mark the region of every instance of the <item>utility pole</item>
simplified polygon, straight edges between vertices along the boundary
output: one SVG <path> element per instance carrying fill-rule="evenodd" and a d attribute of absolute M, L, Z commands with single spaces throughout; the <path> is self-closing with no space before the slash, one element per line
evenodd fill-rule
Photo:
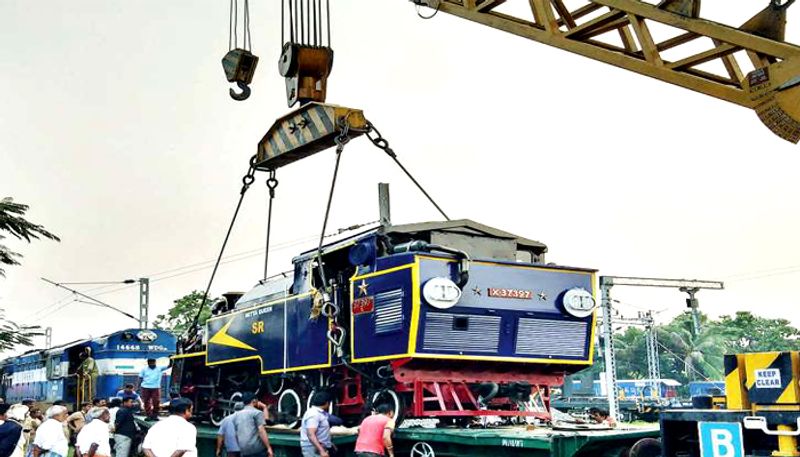
<path fill-rule="evenodd" d="M 139 324 L 141 329 L 146 329 L 148 325 L 149 297 L 149 278 L 140 278 L 138 280 L 140 288 L 139 295 L 140 300 L 139 313 Z"/>
<path fill-rule="evenodd" d="M 700 323 L 699 300 L 695 298 L 695 294 L 701 289 L 698 287 L 681 287 L 679 291 L 689 294 L 689 297 L 686 301 L 687 305 L 691 310 L 693 330 L 696 337 L 700 332 L 701 323 Z"/>
<path fill-rule="evenodd" d="M 601 277 L 600 282 L 602 298 L 603 322 L 604 350 L 605 380 L 607 400 L 609 405 L 609 414 L 615 421 L 619 421 L 619 400 L 617 392 L 617 382 L 615 353 L 613 337 L 612 314 L 612 306 L 610 292 L 611 286 L 605 283 L 605 277 Z"/>
<path fill-rule="evenodd" d="M 44 334 L 45 338 L 45 348 L 49 350 L 52 346 L 52 327 L 47 327 Z"/>
<path fill-rule="evenodd" d="M 607 389 L 607 398 L 609 405 L 609 415 L 619 421 L 619 401 L 617 391 L 616 365 L 612 325 L 614 321 L 612 314 L 612 308 L 610 291 L 613 286 L 663 287 L 676 288 L 683 292 L 690 294 L 690 299 L 686 301 L 690 306 L 694 303 L 693 312 L 697 307 L 697 300 L 693 298 L 695 293 L 701 289 L 724 290 L 724 283 L 717 281 L 645 278 L 600 276 L 600 285 L 602 297 L 605 365 L 605 377 Z M 645 316 L 651 330 L 647 332 L 648 372 L 649 376 L 654 379 L 660 378 L 660 368 L 658 364 L 658 357 L 656 332 L 652 313 Z M 696 324 L 695 331 L 699 331 L 699 311 L 697 311 Z"/>

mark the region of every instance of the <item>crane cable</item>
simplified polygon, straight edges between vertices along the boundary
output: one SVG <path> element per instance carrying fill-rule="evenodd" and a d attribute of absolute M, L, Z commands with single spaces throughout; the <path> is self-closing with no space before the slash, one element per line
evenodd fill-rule
<path fill-rule="evenodd" d="M 229 21 L 229 51 L 234 49 L 239 48 L 238 32 L 239 26 L 239 0 L 230 0 Z M 249 0 L 243 0 L 242 35 L 242 48 L 250 52 L 252 48 L 252 44 L 250 28 L 250 19 Z"/>
<path fill-rule="evenodd" d="M 281 43 L 286 43 L 320 47 L 331 47 L 330 6 L 330 0 L 281 0 Z M 327 36 L 327 44 L 325 38 Z"/>
<path fill-rule="evenodd" d="M 206 304 L 209 292 L 234 226 L 236 220 L 246 193 L 255 180 L 255 167 L 256 157 L 255 155 L 250 158 L 248 172 L 242 177 L 242 187 L 240 191 L 240 196 L 216 261 L 203 296 L 193 320 L 187 331 L 193 339 L 197 333 L 197 326 L 201 314 Z"/>

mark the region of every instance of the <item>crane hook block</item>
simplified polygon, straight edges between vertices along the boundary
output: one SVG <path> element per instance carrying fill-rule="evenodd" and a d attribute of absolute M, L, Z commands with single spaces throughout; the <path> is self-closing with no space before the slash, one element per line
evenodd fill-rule
<path fill-rule="evenodd" d="M 299 102 L 303 104 L 311 102 L 324 103 L 326 98 L 327 79 L 332 69 L 333 59 L 333 50 L 329 47 L 300 45 L 296 43 L 285 43 L 278 64 L 279 73 L 285 78 L 286 86 L 287 103 L 290 108 Z"/>
<path fill-rule="evenodd" d="M 222 64 L 228 81 L 236 84 L 241 89 L 241 93 L 237 93 L 232 87 L 229 92 L 232 98 L 239 101 L 247 99 L 250 94 L 250 90 L 249 85 L 252 81 L 258 62 L 259 58 L 247 50 L 238 48 L 230 51 L 223 57 Z"/>
<path fill-rule="evenodd" d="M 754 70 L 744 77 L 743 85 L 759 118 L 773 133 L 786 140 L 796 144 L 800 141 L 800 58 L 792 58 Z"/>
<path fill-rule="evenodd" d="M 367 123 L 363 111 L 334 105 L 311 102 L 277 120 L 258 144 L 258 148 L 255 168 L 259 170 L 273 170 L 334 146 L 337 137 L 346 134 L 348 140 L 366 133 Z"/>

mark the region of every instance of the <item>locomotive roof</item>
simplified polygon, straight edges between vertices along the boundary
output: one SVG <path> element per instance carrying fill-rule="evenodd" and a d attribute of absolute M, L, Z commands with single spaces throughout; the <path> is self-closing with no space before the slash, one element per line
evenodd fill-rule
<path fill-rule="evenodd" d="M 323 252 L 331 252 L 353 244 L 359 240 L 366 238 L 380 232 L 388 234 L 402 234 L 410 236 L 426 235 L 435 232 L 447 232 L 468 235 L 494 238 L 514 241 L 520 249 L 530 250 L 538 254 L 543 254 L 547 252 L 547 247 L 544 243 L 518 236 L 502 230 L 467 219 L 460 219 L 448 221 L 437 221 L 387 226 L 389 227 L 376 227 L 338 240 L 323 246 Z M 316 254 L 316 248 L 304 252 L 294 260 L 302 260 L 312 257 Z"/>

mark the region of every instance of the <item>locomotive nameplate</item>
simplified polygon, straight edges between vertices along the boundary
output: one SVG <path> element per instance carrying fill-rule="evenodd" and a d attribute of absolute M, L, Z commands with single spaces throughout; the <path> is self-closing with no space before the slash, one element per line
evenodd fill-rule
<path fill-rule="evenodd" d="M 352 311 L 353 315 L 356 315 L 370 313 L 374 311 L 374 297 L 368 296 L 369 297 L 364 297 L 353 300 L 352 307 Z"/>
<path fill-rule="evenodd" d="M 533 297 L 533 292 L 529 290 L 514 289 L 502 288 L 488 288 L 488 296 L 495 298 L 520 299 L 531 300 Z"/>

